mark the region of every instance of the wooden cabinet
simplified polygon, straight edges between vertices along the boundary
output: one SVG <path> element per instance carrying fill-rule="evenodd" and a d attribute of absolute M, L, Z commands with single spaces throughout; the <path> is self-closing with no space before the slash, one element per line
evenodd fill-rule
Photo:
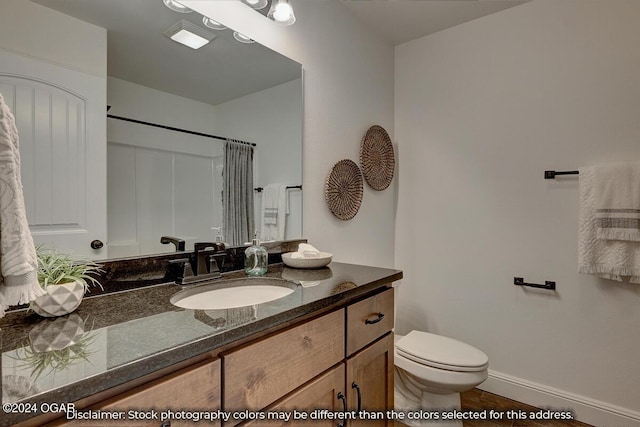
<path fill-rule="evenodd" d="M 393 399 L 394 387 L 393 383 L 394 367 L 393 357 L 394 353 L 394 345 L 393 334 L 389 333 L 383 338 L 368 346 L 347 360 L 346 364 L 347 368 L 346 380 L 348 401 L 348 410 L 362 410 L 363 414 L 359 412 L 359 419 L 350 421 L 349 426 L 383 426 L 387 425 L 383 417 L 387 410 L 393 409 Z"/>
<path fill-rule="evenodd" d="M 169 425 L 158 419 L 134 421 L 128 411 L 184 411 L 189 413 L 222 411 L 231 417 L 224 427 L 239 425 L 255 427 L 260 426 L 309 425 L 330 427 L 381 426 L 387 425 L 383 417 L 393 406 L 393 361 L 394 345 L 392 332 L 394 299 L 392 287 L 362 300 L 233 349 L 219 354 L 220 359 L 201 363 L 126 392 L 86 409 L 126 413 L 121 423 L 111 420 L 65 421 L 54 425 L 72 427 L 130 426 L 137 427 L 177 427 L 194 425 L 192 420 L 172 419 Z M 360 410 L 376 419 L 349 419 Z M 221 421 L 209 422 L 202 420 L 196 424 L 204 426 L 221 426 Z M 307 416 L 306 420 L 294 418 L 294 411 Z M 334 416 L 319 414 L 323 410 Z M 335 415 L 346 414 L 347 420 Z"/>
<path fill-rule="evenodd" d="M 115 426 L 156 427 L 183 427 L 192 426 L 193 422 L 189 420 L 172 420 L 170 424 L 161 422 L 159 418 L 161 412 L 169 410 L 176 412 L 187 411 L 216 411 L 220 409 L 220 360 L 216 360 L 180 371 L 117 396 L 91 408 L 92 410 L 113 413 L 123 413 L 122 420 L 118 421 L 112 419 L 102 420 L 77 420 L 55 425 L 69 427 L 111 427 Z M 199 421 L 198 426 L 220 426 L 219 422 Z M 158 419 L 136 419 L 144 416 L 151 418 L 155 409 Z"/>
<path fill-rule="evenodd" d="M 262 412 L 263 416 L 277 418 L 278 412 L 289 413 L 295 410 L 316 418 L 305 423 L 321 426 L 386 426 L 385 412 L 393 408 L 393 363 L 394 345 L 392 331 L 394 315 L 394 290 L 390 288 L 382 292 L 321 317 L 224 355 L 224 386 L 223 409 L 228 412 L 244 409 Z M 335 414 L 342 412 L 357 414 L 360 409 L 372 417 L 354 420 L 318 418 L 317 409 L 325 409 Z M 241 426 L 264 426 L 305 425 L 304 420 L 263 419 L 246 422 Z M 312 376 L 322 372 L 326 372 L 310 382 Z M 231 420 L 229 426 L 242 422 Z"/>

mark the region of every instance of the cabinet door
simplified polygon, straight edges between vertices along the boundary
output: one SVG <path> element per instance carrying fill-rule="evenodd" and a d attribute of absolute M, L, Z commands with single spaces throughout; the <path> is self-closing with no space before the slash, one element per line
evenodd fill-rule
<path fill-rule="evenodd" d="M 119 426 L 134 427 L 190 427 L 194 425 L 194 421 L 174 419 L 167 422 L 161 422 L 160 416 L 163 411 L 184 412 L 218 411 L 221 407 L 220 390 L 220 359 L 192 368 L 188 368 L 124 393 L 95 406 L 91 410 L 123 414 L 120 420 L 89 420 L 85 421 L 77 420 L 55 425 L 59 427 L 115 427 Z M 154 409 L 158 419 L 142 420 L 140 416 L 129 411 L 136 411 L 153 416 Z M 198 426 L 220 426 L 220 422 L 202 420 L 197 423 Z"/>
<path fill-rule="evenodd" d="M 19 135 L 22 181 L 28 222 L 36 244 L 54 245 L 57 249 L 80 256 L 98 259 L 107 258 L 106 247 L 93 249 L 90 244 L 94 240 L 105 242 L 107 237 L 106 204 L 106 80 L 102 78 L 85 74 L 31 58 L 2 51 L 0 55 L 0 91 L 14 114 Z"/>
<path fill-rule="evenodd" d="M 228 353 L 223 355 L 224 365 L 224 382 L 223 409 L 228 412 L 248 410 L 253 411 L 261 410 L 335 365 L 344 359 L 344 310 L 338 310 Z"/>
<path fill-rule="evenodd" d="M 359 352 L 347 360 L 347 382 L 348 410 L 365 411 L 359 414 L 359 419 L 350 422 L 349 426 L 387 426 L 384 416 L 387 410 L 393 409 L 393 376 L 394 362 L 393 358 L 394 350 L 393 333 L 389 334 Z"/>
<path fill-rule="evenodd" d="M 293 392 L 278 403 L 263 411 L 266 417 L 271 416 L 275 418 L 280 414 L 292 414 L 297 411 L 298 417 L 291 416 L 288 420 L 271 420 L 251 421 L 241 425 L 255 427 L 281 427 L 295 425 L 310 425 L 322 427 L 337 427 L 345 425 L 343 420 L 311 419 L 311 417 L 318 418 L 319 413 L 313 410 L 327 410 L 332 413 L 339 413 L 346 408 L 346 397 L 344 391 L 345 370 L 344 363 L 341 364 Z M 304 420 L 302 414 L 309 415 L 308 419 Z"/>

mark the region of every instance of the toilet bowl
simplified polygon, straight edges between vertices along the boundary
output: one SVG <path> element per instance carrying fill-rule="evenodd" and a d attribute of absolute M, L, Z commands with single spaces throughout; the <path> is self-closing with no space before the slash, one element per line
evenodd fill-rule
<path fill-rule="evenodd" d="M 396 412 L 403 412 L 407 418 L 402 422 L 410 426 L 451 427 L 462 426 L 462 420 L 442 420 L 456 410 L 460 411 L 460 393 L 471 389 L 486 380 L 488 373 L 488 358 L 486 354 L 472 346 L 453 339 L 421 331 L 413 331 L 405 336 L 396 335 L 394 359 L 395 369 L 394 404 Z"/>

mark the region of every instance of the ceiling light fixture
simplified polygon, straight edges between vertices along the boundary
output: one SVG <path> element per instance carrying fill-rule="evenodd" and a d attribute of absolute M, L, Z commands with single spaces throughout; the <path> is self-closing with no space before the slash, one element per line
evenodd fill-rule
<path fill-rule="evenodd" d="M 217 21 L 214 20 L 205 16 L 203 18 L 203 24 L 209 28 L 216 30 L 223 30 L 228 28 Z"/>
<path fill-rule="evenodd" d="M 292 7 L 289 0 L 273 0 L 272 5 L 267 15 L 269 18 L 282 25 L 292 25 L 296 20 Z"/>
<path fill-rule="evenodd" d="M 174 0 L 163 0 L 164 4 L 170 9 L 176 12 L 185 13 L 191 13 L 192 11 L 193 10 L 179 3 L 178 1 Z"/>
<path fill-rule="evenodd" d="M 257 10 L 263 9 L 263 8 L 267 6 L 268 2 L 268 0 L 242 0 L 244 3 Z"/>
<path fill-rule="evenodd" d="M 164 34 L 176 42 L 183 44 L 193 49 L 198 49 L 205 45 L 215 38 L 215 35 L 185 20 L 181 20 L 165 31 Z"/>
<path fill-rule="evenodd" d="M 233 35 L 236 40 L 242 43 L 251 44 L 249 43 L 254 43 L 255 41 L 248 37 L 236 31 L 234 31 Z"/>

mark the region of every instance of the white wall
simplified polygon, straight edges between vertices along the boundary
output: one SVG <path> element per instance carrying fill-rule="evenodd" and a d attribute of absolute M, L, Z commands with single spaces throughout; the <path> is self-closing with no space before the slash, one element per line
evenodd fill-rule
<path fill-rule="evenodd" d="M 35 58 L 78 71 L 104 78 L 106 78 L 106 55 L 107 39 L 106 30 L 91 24 L 28 1 L 22 0 L 1 0 L 0 5 L 0 48 Z"/>
<path fill-rule="evenodd" d="M 633 0 L 536 0 L 396 47 L 395 120 L 400 156 L 400 185 L 396 231 L 396 267 L 404 269 L 405 277 L 399 290 L 398 331 L 406 332 L 414 327 L 461 339 L 485 351 L 490 357 L 491 389 L 534 404 L 565 402 L 582 417 L 598 425 L 640 425 L 640 405 L 638 390 L 640 350 L 640 287 L 577 274 L 578 178 L 543 180 L 544 169 L 569 170 L 598 162 L 640 158 L 640 2 Z M 526 290 L 513 285 L 514 275 L 531 282 L 557 281 L 557 292 Z M 622 418 L 607 418 L 599 410 L 620 414 Z"/>
<path fill-rule="evenodd" d="M 217 157 L 222 162 L 223 142 L 111 119 L 108 123 L 109 158 L 108 185 L 109 257 L 118 257 L 172 251 L 172 247 L 160 244 L 158 230 L 165 230 L 160 234 L 173 235 L 187 240 L 187 249 L 193 241 L 216 236 L 209 228 L 222 226 L 221 204 L 215 202 L 222 191 L 217 188 L 219 179 L 214 179 L 215 190 L 210 194 L 202 194 L 198 201 L 207 205 L 196 209 L 194 202 L 182 205 L 173 203 L 172 198 L 184 192 L 174 186 L 179 175 L 198 173 L 207 165 L 200 161 L 200 167 L 179 168 L 176 159 L 192 162 Z M 214 106 L 146 87 L 119 79 L 108 77 L 108 104 L 112 107 L 109 114 L 249 141 L 257 143 L 255 161 L 255 186 L 278 182 L 295 185 L 302 182 L 302 103 L 301 80 L 297 80 Z M 290 191 L 290 213 L 287 217 L 287 238 L 299 238 L 302 234 L 302 199 L 300 191 Z M 155 178 L 148 184 L 157 189 L 156 196 L 148 198 L 145 205 L 140 204 L 141 196 L 154 192 L 149 188 L 135 189 L 140 186 L 140 178 L 148 175 Z M 151 155 L 159 164 L 155 166 L 142 160 Z M 184 215 L 187 208 L 189 221 L 180 226 L 180 217 Z M 260 193 L 256 193 L 256 213 L 261 205 Z M 182 189 L 191 195 L 194 183 L 184 182 L 192 187 Z M 208 214 L 212 211 L 209 203 L 214 203 L 213 215 Z M 214 176 L 219 173 L 214 165 Z M 199 218 L 194 212 L 202 213 Z"/>
<path fill-rule="evenodd" d="M 186 0 L 182 3 L 235 29 L 302 64 L 304 69 L 303 206 L 303 233 L 318 249 L 333 252 L 335 261 L 352 262 L 371 265 L 392 266 L 394 250 L 395 184 L 383 192 L 373 191 L 365 186 L 363 204 L 355 218 L 346 222 L 337 219 L 329 211 L 324 200 L 324 183 L 329 170 L 337 161 L 348 158 L 358 162 L 360 141 L 366 130 L 374 123 L 383 126 L 393 138 L 393 46 L 375 37 L 372 32 L 357 21 L 340 2 L 321 0 L 292 2 L 297 18 L 296 24 L 290 27 L 279 26 L 239 2 L 204 2 L 196 0 Z"/>
<path fill-rule="evenodd" d="M 216 105 L 216 120 L 218 124 L 219 134 L 257 143 L 254 154 L 254 185 L 263 187 L 272 183 L 280 183 L 290 185 L 300 185 L 302 181 L 302 119 L 303 103 L 301 78 L 290 82 L 224 103 Z M 286 216 L 285 239 L 302 238 L 302 193 L 296 189 L 288 191 L 290 214 Z M 255 192 L 256 229 L 260 229 L 260 220 L 262 193 Z"/>
<path fill-rule="evenodd" d="M 214 240 L 215 234 L 210 228 L 222 226 L 222 204 L 221 199 L 222 183 L 223 141 L 112 119 L 107 120 L 108 157 L 108 256 L 113 258 L 175 251 L 174 245 L 160 244 L 160 236 L 174 236 L 185 240 L 187 250 L 192 250 L 194 241 Z M 112 106 L 109 114 L 204 132 L 217 133 L 215 107 L 199 102 L 118 79 L 108 77 L 107 103 Z"/>
<path fill-rule="evenodd" d="M 111 107 L 109 114 L 180 128 L 206 133 L 216 134 L 217 124 L 215 106 L 147 87 L 119 79 L 108 77 L 107 82 L 107 102 Z"/>

